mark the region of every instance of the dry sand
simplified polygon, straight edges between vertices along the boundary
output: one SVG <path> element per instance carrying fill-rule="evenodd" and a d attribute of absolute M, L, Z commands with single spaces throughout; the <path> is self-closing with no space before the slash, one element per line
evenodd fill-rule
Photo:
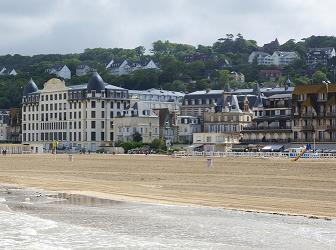
<path fill-rule="evenodd" d="M 0 183 L 13 184 L 25 187 L 34 187 L 54 191 L 84 194 L 104 198 L 172 204 L 199 205 L 243 210 L 332 218 L 336 218 L 336 160 L 301 160 L 297 162 L 292 162 L 287 159 L 254 159 L 232 158 L 214 158 L 214 168 L 206 168 L 206 158 L 173 158 L 165 156 L 114 155 L 75 155 L 73 163 L 69 161 L 66 155 L 32 155 L 7 155 L 6 157 L 0 156 Z"/>

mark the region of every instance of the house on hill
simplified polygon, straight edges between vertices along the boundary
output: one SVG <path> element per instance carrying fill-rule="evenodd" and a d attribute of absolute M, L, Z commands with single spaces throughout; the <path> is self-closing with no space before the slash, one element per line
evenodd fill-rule
<path fill-rule="evenodd" d="M 280 49 L 280 45 L 278 39 L 276 38 L 275 40 L 269 43 L 263 45 L 262 50 L 263 51 L 267 53 L 271 54 Z"/>
<path fill-rule="evenodd" d="M 8 76 L 13 75 L 11 76 L 16 76 L 17 74 L 16 70 L 12 68 L 8 69 L 5 67 L 3 67 L 0 71 L 0 76 Z"/>
<path fill-rule="evenodd" d="M 53 74 L 60 78 L 67 79 L 71 79 L 71 72 L 67 65 L 56 65 L 51 68 L 45 70 L 45 72 L 49 74 Z"/>
<path fill-rule="evenodd" d="M 76 76 L 83 76 L 88 74 L 89 73 L 96 72 L 97 70 L 93 67 L 89 66 L 91 65 L 85 64 L 80 64 L 76 66 Z"/>
<path fill-rule="evenodd" d="M 335 48 L 329 47 L 325 47 L 327 48 L 309 48 L 309 50 L 307 54 L 307 66 L 311 69 L 315 68 L 317 64 L 328 65 L 331 59 L 336 56 Z"/>
<path fill-rule="evenodd" d="M 275 51 L 272 55 L 264 52 L 255 51 L 250 54 L 248 61 L 249 63 L 253 63 L 254 60 L 257 60 L 257 64 L 260 65 L 270 65 L 283 66 L 288 65 L 292 63 L 297 59 L 299 59 L 299 55 L 295 52 Z"/>
<path fill-rule="evenodd" d="M 141 62 L 133 62 L 129 60 L 118 61 L 112 60 L 107 64 L 106 69 L 113 75 L 118 75 L 118 76 L 131 74 L 132 73 L 137 70 L 154 69 L 159 69 L 158 65 L 152 60 L 143 63 Z"/>

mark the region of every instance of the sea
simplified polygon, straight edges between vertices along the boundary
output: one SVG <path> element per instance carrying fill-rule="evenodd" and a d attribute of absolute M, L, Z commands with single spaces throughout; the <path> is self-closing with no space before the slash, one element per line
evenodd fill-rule
<path fill-rule="evenodd" d="M 203 207 L 191 206 L 162 205 L 116 201 L 63 193 L 50 193 L 39 190 L 32 190 L 22 189 L 11 186 L 1 186 L 0 191 L 0 249 L 124 249 L 325 249 L 336 249 L 336 220 L 312 219 L 300 216 L 286 216 Z"/>

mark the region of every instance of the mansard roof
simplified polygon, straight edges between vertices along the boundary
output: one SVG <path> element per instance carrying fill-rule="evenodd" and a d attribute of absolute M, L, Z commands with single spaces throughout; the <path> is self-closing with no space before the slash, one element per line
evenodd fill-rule
<path fill-rule="evenodd" d="M 34 81 L 31 78 L 27 83 L 24 89 L 23 95 L 26 96 L 28 94 L 34 93 L 34 92 L 38 91 L 38 88 Z"/>
<path fill-rule="evenodd" d="M 96 92 L 100 92 L 104 90 L 105 90 L 105 84 L 103 80 L 100 75 L 96 72 L 94 72 L 89 81 L 87 86 L 87 90 L 90 91 L 95 90 Z"/>

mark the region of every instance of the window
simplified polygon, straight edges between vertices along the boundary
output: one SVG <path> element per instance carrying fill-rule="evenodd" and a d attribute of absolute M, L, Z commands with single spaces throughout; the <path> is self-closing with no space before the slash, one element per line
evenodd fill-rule
<path fill-rule="evenodd" d="M 111 101 L 111 105 L 110 103 L 111 109 L 113 109 L 114 105 L 113 101 Z"/>
<path fill-rule="evenodd" d="M 53 95 L 51 93 L 50 97 L 50 100 L 53 100 Z"/>
<path fill-rule="evenodd" d="M 91 108 L 96 108 L 96 101 L 91 101 Z"/>
<path fill-rule="evenodd" d="M 104 121 L 101 121 L 101 128 L 104 129 Z"/>
<path fill-rule="evenodd" d="M 101 107 L 104 108 L 105 108 L 105 102 L 103 100 L 101 103 Z"/>
<path fill-rule="evenodd" d="M 66 97 L 66 93 L 63 94 L 63 98 L 65 101 Z"/>
<path fill-rule="evenodd" d="M 96 112 L 95 111 L 91 111 L 91 118 L 96 118 Z"/>
<path fill-rule="evenodd" d="M 101 141 L 104 141 L 105 139 L 105 133 L 103 132 L 101 132 Z"/>
<path fill-rule="evenodd" d="M 117 109 L 120 109 L 120 102 L 117 102 Z"/>
<path fill-rule="evenodd" d="M 91 141 L 96 141 L 96 132 L 91 132 Z"/>
<path fill-rule="evenodd" d="M 61 100 L 62 98 L 62 94 L 59 94 L 59 98 L 57 99 Z"/>
<path fill-rule="evenodd" d="M 96 122 L 95 121 L 91 121 L 91 128 L 96 128 Z"/>
<path fill-rule="evenodd" d="M 105 118 L 105 112 L 103 110 L 101 113 L 101 118 Z"/>

